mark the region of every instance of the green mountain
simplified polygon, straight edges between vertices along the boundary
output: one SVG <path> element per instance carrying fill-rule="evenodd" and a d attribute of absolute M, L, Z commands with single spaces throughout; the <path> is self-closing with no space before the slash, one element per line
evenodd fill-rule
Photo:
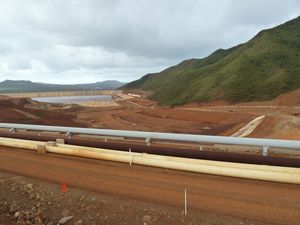
<path fill-rule="evenodd" d="M 0 82 L 0 93 L 26 92 L 43 92 L 66 91 L 89 90 L 109 90 L 116 89 L 120 87 L 125 84 L 118 81 L 111 80 L 100 82 L 84 84 L 67 84 L 69 85 L 55 84 L 39 83 L 23 80 L 6 80 L 2 82 Z"/>
<path fill-rule="evenodd" d="M 270 100 L 283 93 L 291 91 L 300 87 L 300 17 L 299 17 L 277 27 L 259 32 L 256 36 L 246 43 L 237 46 L 226 50 L 222 49 L 217 50 L 207 57 L 202 59 L 191 59 L 169 68 L 159 73 L 149 74 L 136 81 L 129 83 L 122 87 L 124 89 L 137 89 L 150 90 L 153 94 L 150 98 L 163 105 L 177 105 L 192 102 L 204 102 L 216 100 L 224 100 L 232 103 L 239 102 Z"/>

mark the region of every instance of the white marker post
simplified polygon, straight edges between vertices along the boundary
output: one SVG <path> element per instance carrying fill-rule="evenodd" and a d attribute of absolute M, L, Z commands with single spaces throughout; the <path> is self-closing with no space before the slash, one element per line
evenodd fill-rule
<path fill-rule="evenodd" d="M 131 166 L 133 162 L 134 158 L 134 156 L 132 156 L 129 163 L 130 165 Z"/>
<path fill-rule="evenodd" d="M 184 202 L 185 200 L 184 207 L 184 214 L 187 215 L 187 191 L 185 188 L 184 193 Z"/>

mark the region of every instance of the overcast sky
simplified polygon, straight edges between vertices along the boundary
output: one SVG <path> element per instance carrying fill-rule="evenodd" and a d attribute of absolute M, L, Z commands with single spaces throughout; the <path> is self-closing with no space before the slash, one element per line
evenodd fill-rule
<path fill-rule="evenodd" d="M 298 16 L 300 11 L 300 0 L 294 0 L 160 0 L 43 0 L 0 0 L 0 80 L 11 79 L 15 80 L 19 79 L 53 83 L 84 83 L 114 79 L 127 82 L 138 78 L 150 72 L 157 72 L 188 58 L 203 58 L 218 48 L 227 48 L 247 41 L 262 29 L 270 28 Z"/>

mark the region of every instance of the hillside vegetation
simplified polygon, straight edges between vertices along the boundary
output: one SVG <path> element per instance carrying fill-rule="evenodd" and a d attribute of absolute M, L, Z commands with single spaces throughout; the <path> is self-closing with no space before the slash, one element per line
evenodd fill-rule
<path fill-rule="evenodd" d="M 297 18 L 277 27 L 259 32 L 256 36 L 246 43 L 237 46 L 229 49 L 219 49 L 207 57 L 202 59 L 191 59 L 169 68 L 159 73 L 149 74 L 141 78 L 122 87 L 124 89 L 141 89 L 153 91 L 153 95 L 150 98 L 163 105 L 178 105 L 191 102 L 204 102 L 216 100 L 224 100 L 233 103 L 240 102 L 269 100 L 274 98 L 281 94 L 291 91 L 300 87 L 300 17 Z"/>
<path fill-rule="evenodd" d="M 40 83 L 22 80 L 6 80 L 2 82 L 0 82 L 0 93 L 26 92 L 47 92 L 66 91 L 70 91 L 93 90 L 109 90 L 116 89 L 123 85 L 125 84 L 118 81 L 111 80 L 100 82 L 84 84 L 69 84 L 64 85 L 60 84 L 54 84 Z"/>

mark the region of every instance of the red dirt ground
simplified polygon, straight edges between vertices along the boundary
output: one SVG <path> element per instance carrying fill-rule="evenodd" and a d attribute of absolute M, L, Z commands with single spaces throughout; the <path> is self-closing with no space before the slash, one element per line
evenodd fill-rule
<path fill-rule="evenodd" d="M 11 99 L 3 96 L 0 100 L 0 122 L 7 122 L 41 124 L 72 126 L 104 128 L 133 130 L 199 134 L 218 135 L 224 135 L 229 136 L 234 133 L 256 117 L 266 114 L 266 119 L 250 135 L 250 137 L 258 137 L 296 139 L 300 139 L 300 107 L 296 105 L 292 107 L 290 104 L 299 102 L 293 98 L 300 95 L 300 91 L 296 91 L 282 96 L 271 102 L 262 102 L 233 105 L 224 105 L 224 102 L 219 102 L 211 103 L 212 106 L 204 106 L 200 107 L 192 104 L 176 108 L 162 107 L 158 107 L 152 102 L 146 99 L 140 98 L 131 99 L 123 101 L 118 101 L 119 107 L 92 108 L 73 105 L 67 107 L 63 105 L 38 103 L 25 99 Z M 282 106 L 284 101 L 289 106 Z"/>
<path fill-rule="evenodd" d="M 300 224 L 300 216 L 299 212 L 300 200 L 300 190 L 298 185 L 282 184 L 278 183 L 257 181 L 184 172 L 180 171 L 162 169 L 133 165 L 73 157 L 52 154 L 40 155 L 33 151 L 25 150 L 19 150 L 2 147 L 0 149 L 0 170 L 56 183 L 67 182 L 70 187 L 77 187 L 99 192 L 105 194 L 120 196 L 126 198 L 150 202 L 157 204 L 168 205 L 182 210 L 183 196 L 184 189 L 188 189 L 189 208 L 194 210 L 215 213 L 221 218 L 225 216 L 240 218 L 246 218 L 255 224 L 256 222 L 266 224 Z"/>
<path fill-rule="evenodd" d="M 55 125 L 74 126 L 81 126 L 85 127 L 85 124 L 76 122 L 76 115 L 69 114 L 63 111 L 59 110 L 47 110 L 31 108 L 26 107 L 27 104 L 31 104 L 25 99 L 8 99 L 4 100 L 0 100 L 0 122 L 13 123 L 39 124 L 51 124 Z"/>
<path fill-rule="evenodd" d="M 103 109 L 99 108 L 95 109 L 87 109 L 77 113 L 77 117 L 78 121 L 90 121 L 90 126 L 102 128 L 121 129 L 152 131 L 183 133 L 204 134 L 221 135 L 226 133 L 228 129 L 232 129 L 232 132 L 237 130 L 256 117 L 246 113 L 238 113 L 232 117 L 232 113 L 226 112 L 195 112 L 177 109 L 163 108 L 138 108 L 140 107 L 130 105 L 130 103 L 123 103 L 119 108 Z"/>
<path fill-rule="evenodd" d="M 119 102 L 120 107 L 93 108 L 74 106 L 66 109 L 61 106 L 54 107 L 50 104 L 38 104 L 26 99 L 8 99 L 4 96 L 4 100 L 0 100 L 0 122 L 27 123 L 72 126 L 91 127 L 134 130 L 155 131 L 183 133 L 208 134 L 219 135 L 228 134 L 228 130 L 234 132 L 254 118 L 253 115 L 246 113 L 236 113 L 234 117 L 230 112 L 195 112 L 177 109 L 165 108 L 141 108 L 137 105 L 133 105 L 129 102 Z M 138 101 L 146 101 L 141 99 Z"/>

